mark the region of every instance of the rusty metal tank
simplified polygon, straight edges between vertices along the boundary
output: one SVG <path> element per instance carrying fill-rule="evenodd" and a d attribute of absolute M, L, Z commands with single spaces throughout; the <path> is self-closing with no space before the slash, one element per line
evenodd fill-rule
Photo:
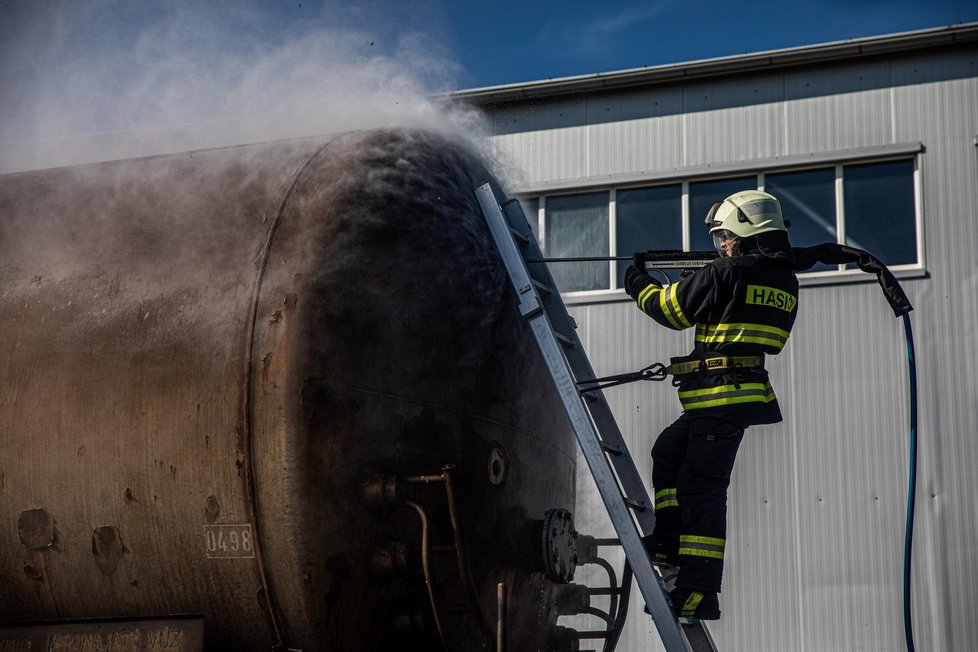
<path fill-rule="evenodd" d="M 547 649 L 555 621 L 551 583 L 539 571 L 537 522 L 550 507 L 573 507 L 575 445 L 530 335 L 518 316 L 472 189 L 491 177 L 478 156 L 464 144 L 423 131 L 383 130 L 316 140 L 239 147 L 0 176 L 0 620 L 0 624 L 183 617 L 202 618 L 206 649 L 372 650 L 448 646 L 460 650 L 490 649 L 500 583 L 508 600 L 510 650 Z"/>

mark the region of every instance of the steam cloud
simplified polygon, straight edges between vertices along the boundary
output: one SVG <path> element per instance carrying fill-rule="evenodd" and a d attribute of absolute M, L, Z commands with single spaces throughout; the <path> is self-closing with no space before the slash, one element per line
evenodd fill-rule
<path fill-rule="evenodd" d="M 81 3 L 13 0 L 0 9 L 0 163 L 1 172 L 325 134 L 372 127 L 414 127 L 469 134 L 480 129 L 473 113 L 444 107 L 430 96 L 451 88 L 457 69 L 438 45 L 442 42 L 422 8 L 412 3 L 412 14 L 392 3 L 357 3 L 354 9 L 342 9 L 327 2 L 320 5 L 248 2 L 142 3 L 109 0 Z"/>

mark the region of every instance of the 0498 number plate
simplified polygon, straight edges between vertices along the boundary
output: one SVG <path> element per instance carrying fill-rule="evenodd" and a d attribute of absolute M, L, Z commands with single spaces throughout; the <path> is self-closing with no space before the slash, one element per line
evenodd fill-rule
<path fill-rule="evenodd" d="M 251 558 L 255 557 L 253 536 L 250 524 L 229 524 L 227 525 L 204 525 L 203 530 L 206 553 L 207 558 Z"/>

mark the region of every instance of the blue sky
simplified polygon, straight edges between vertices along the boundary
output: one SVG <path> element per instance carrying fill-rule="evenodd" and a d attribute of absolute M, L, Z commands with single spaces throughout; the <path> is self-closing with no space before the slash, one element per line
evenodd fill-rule
<path fill-rule="evenodd" d="M 978 20 L 978 2 L 953 0 L 798 0 L 790 2 L 747 0 L 723 2 L 712 0 L 655 0 L 648 2 L 501 3 L 506 9 L 501 13 L 456 10 L 448 12 L 448 32 L 453 38 L 453 53 L 462 68 L 462 86 L 481 86 L 602 72 L 740 54 L 942 26 Z M 476 3 L 462 3 L 470 8 Z"/>
<path fill-rule="evenodd" d="M 959 0 L 821 0 L 786 2 L 687 0 L 557 2 L 446 0 L 291 0 L 0 0 L 0 144 L 18 140 L 198 123 L 233 113 L 269 114 L 289 106 L 307 114 L 316 107 L 335 116 L 387 104 L 401 104 L 400 96 L 603 72 L 769 50 L 978 21 L 978 2 Z"/>

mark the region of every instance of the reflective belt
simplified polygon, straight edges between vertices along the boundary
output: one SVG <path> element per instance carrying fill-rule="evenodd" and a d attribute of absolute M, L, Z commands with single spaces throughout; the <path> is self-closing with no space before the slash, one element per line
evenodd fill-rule
<path fill-rule="evenodd" d="M 759 344 L 772 347 L 778 351 L 783 348 L 789 336 L 789 332 L 776 327 L 762 324 L 742 323 L 723 323 L 715 325 L 707 324 L 697 324 L 695 337 L 695 341 L 704 344 L 739 343 Z"/>
<path fill-rule="evenodd" d="M 673 487 L 658 491 L 655 495 L 655 502 L 654 507 L 655 511 L 669 507 L 678 507 L 679 505 L 677 498 L 677 489 Z"/>
<path fill-rule="evenodd" d="M 679 391 L 678 395 L 684 410 L 689 410 L 747 403 L 770 403 L 776 399 L 773 389 L 769 382 L 757 383 L 746 383 L 732 384 L 726 384 L 708 388 Z"/>
<path fill-rule="evenodd" d="M 666 373 L 676 376 L 699 372 L 721 371 L 733 368 L 748 368 L 755 369 L 764 367 L 764 356 L 736 356 L 712 355 L 701 359 L 673 361 L 666 369 Z"/>
<path fill-rule="evenodd" d="M 724 559 L 725 539 L 710 537 L 690 535 L 680 535 L 679 555 L 686 555 L 719 559 Z"/>

